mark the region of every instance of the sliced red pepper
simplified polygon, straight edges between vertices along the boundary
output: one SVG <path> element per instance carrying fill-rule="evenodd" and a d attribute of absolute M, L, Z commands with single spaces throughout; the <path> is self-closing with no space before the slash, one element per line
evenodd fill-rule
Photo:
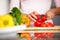
<path fill-rule="evenodd" d="M 41 26 L 41 22 L 36 21 L 34 24 L 34 26 L 40 27 Z"/>
<path fill-rule="evenodd" d="M 45 22 L 47 18 L 44 14 L 41 19 L 44 23 Z"/>
<path fill-rule="evenodd" d="M 45 23 L 43 22 L 41 25 L 41 27 L 46 27 Z"/>
<path fill-rule="evenodd" d="M 40 19 L 35 19 L 37 20 L 35 21 L 42 22 L 42 20 Z"/>
<path fill-rule="evenodd" d="M 36 15 L 37 19 L 40 19 L 40 14 L 38 14 Z"/>
<path fill-rule="evenodd" d="M 53 23 L 49 22 L 44 23 L 46 24 L 46 27 L 54 27 Z"/>

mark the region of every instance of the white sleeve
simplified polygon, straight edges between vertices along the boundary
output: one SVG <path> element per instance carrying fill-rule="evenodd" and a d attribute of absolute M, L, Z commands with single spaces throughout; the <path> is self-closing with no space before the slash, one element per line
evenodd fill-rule
<path fill-rule="evenodd" d="M 56 5 L 56 7 L 60 7 L 60 0 L 54 0 Z"/>
<path fill-rule="evenodd" d="M 10 10 L 14 7 L 18 7 L 19 9 L 20 5 L 20 0 L 10 0 Z"/>

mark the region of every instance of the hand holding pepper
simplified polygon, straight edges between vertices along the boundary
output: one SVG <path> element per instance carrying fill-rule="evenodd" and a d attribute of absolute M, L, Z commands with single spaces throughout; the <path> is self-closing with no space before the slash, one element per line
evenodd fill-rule
<path fill-rule="evenodd" d="M 53 27 L 54 25 L 53 24 L 49 22 L 44 22 L 47 20 L 47 16 L 38 14 L 37 12 L 32 12 L 29 16 L 31 19 L 32 20 L 34 21 L 34 26 L 37 27 Z M 52 37 L 53 35 L 53 33 L 46 33 L 42 32 L 44 33 L 34 33 L 35 37 L 46 37 L 47 36 Z"/>

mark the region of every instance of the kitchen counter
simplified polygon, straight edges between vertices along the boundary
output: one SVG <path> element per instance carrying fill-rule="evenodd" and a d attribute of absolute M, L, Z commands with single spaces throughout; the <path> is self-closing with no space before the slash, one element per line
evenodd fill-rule
<path fill-rule="evenodd" d="M 31 27 L 27 28 L 23 31 L 18 31 L 18 33 L 25 32 L 30 32 L 28 33 L 33 32 L 54 32 L 54 36 L 51 38 L 41 38 L 42 39 L 51 40 L 60 40 L 60 26 L 56 26 L 52 28 L 52 27 L 47 28 L 49 27 L 43 27 L 45 28 L 41 27 L 36 28 L 38 27 Z M 23 38 L 22 39 L 20 38 L 16 35 L 11 34 L 10 33 L 11 37 L 9 37 L 2 39 L 4 38 L 0 39 L 1 40 L 27 40 Z M 41 40 L 40 39 L 40 38 L 37 39 L 34 40 Z M 35 39 L 32 37 L 32 40 L 33 40 Z M 49 31 L 46 30 L 50 29 L 49 30 Z M 8 35 L 7 33 L 6 35 Z M 41 30 L 40 31 L 40 29 L 41 29 Z M 46 31 L 43 31 L 44 30 Z M 0 35 L 0 37 L 1 37 L 1 36 Z"/>
<path fill-rule="evenodd" d="M 50 32 L 59 33 L 60 31 L 60 26 L 56 26 L 52 27 L 29 27 L 22 31 L 18 31 L 18 33 L 25 32 Z"/>

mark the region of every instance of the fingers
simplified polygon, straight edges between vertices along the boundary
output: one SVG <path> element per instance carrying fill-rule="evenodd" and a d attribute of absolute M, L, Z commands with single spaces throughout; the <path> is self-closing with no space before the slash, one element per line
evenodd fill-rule
<path fill-rule="evenodd" d="M 36 16 L 37 12 L 35 11 L 31 13 L 27 16 L 33 21 L 36 22 L 37 17 Z"/>
<path fill-rule="evenodd" d="M 53 19 L 55 16 L 53 12 L 49 12 L 45 15 L 47 15 L 47 19 Z"/>
<path fill-rule="evenodd" d="M 29 14 L 34 18 L 37 19 L 37 18 L 34 13 Z"/>
<path fill-rule="evenodd" d="M 36 22 L 36 20 L 35 19 L 30 16 L 32 15 L 28 15 L 28 16 L 32 21 Z"/>

